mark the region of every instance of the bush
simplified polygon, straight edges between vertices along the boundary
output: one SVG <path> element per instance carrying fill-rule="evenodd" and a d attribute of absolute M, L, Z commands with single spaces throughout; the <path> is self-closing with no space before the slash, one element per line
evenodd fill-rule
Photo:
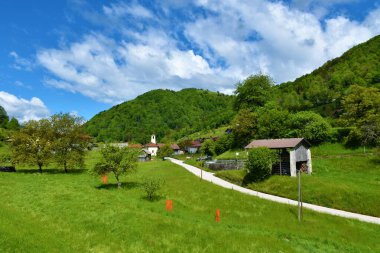
<path fill-rule="evenodd" d="M 163 160 L 164 160 L 165 157 L 169 157 L 173 154 L 173 150 L 169 144 L 166 144 L 158 150 L 157 155 L 157 156 Z"/>
<path fill-rule="evenodd" d="M 338 142 L 340 143 L 344 142 L 345 138 L 347 138 L 350 133 L 351 130 L 355 128 L 351 127 L 334 127 L 336 128 L 332 128 L 330 139 L 330 141 L 334 143 L 334 142 Z"/>
<path fill-rule="evenodd" d="M 246 168 L 247 166 L 248 173 L 247 177 L 249 181 L 258 182 L 263 180 L 267 178 L 271 175 L 272 165 L 278 160 L 277 155 L 275 151 L 268 149 L 270 148 L 262 147 L 258 147 L 260 148 L 255 148 L 249 151 L 248 157 L 248 161 L 246 164 Z"/>
<path fill-rule="evenodd" d="M 164 183 L 164 180 L 160 178 L 146 178 L 143 183 L 143 186 L 145 191 L 147 195 L 147 199 L 151 201 L 156 197 L 157 197 L 156 193 L 160 190 Z"/>

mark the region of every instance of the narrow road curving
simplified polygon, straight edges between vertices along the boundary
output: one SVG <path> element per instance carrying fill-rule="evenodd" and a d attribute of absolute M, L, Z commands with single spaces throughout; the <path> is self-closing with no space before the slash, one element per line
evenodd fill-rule
<path fill-rule="evenodd" d="M 281 197 L 260 192 L 248 189 L 231 183 L 219 178 L 215 176 L 210 172 L 202 171 L 198 168 L 194 166 L 186 164 L 182 161 L 177 159 L 171 158 L 165 158 L 172 162 L 184 168 L 198 177 L 202 177 L 203 180 L 207 181 L 225 188 L 235 190 L 246 194 L 255 196 L 264 199 L 280 203 L 296 206 L 299 205 L 297 201 Z M 303 202 L 303 207 L 314 211 L 342 217 L 347 218 L 359 220 L 365 222 L 372 223 L 380 225 L 380 218 L 361 214 L 349 212 L 341 210 L 320 206 Z"/>

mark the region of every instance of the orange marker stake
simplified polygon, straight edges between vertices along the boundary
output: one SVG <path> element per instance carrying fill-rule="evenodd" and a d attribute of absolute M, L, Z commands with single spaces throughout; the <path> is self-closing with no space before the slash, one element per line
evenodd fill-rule
<path fill-rule="evenodd" d="M 217 209 L 216 211 L 215 220 L 216 222 L 220 222 L 220 209 Z"/>
<path fill-rule="evenodd" d="M 172 211 L 173 207 L 173 203 L 172 200 L 166 200 L 166 210 L 168 211 Z"/>
<path fill-rule="evenodd" d="M 103 175 L 102 178 L 102 182 L 103 184 L 107 184 L 108 180 L 108 179 L 107 175 Z"/>

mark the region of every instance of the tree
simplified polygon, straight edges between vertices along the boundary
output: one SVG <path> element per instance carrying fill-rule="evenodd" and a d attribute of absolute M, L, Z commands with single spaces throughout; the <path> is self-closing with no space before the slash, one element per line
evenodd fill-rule
<path fill-rule="evenodd" d="M 157 156 L 163 160 L 164 160 L 165 157 L 168 157 L 172 155 L 173 154 L 173 150 L 169 144 L 166 144 L 160 148 L 157 153 Z"/>
<path fill-rule="evenodd" d="M 264 147 L 258 147 L 260 148 L 255 148 L 249 151 L 247 165 L 246 165 L 248 172 L 248 178 L 253 181 L 256 182 L 262 181 L 271 175 L 272 165 L 276 163 L 278 159 L 277 154 L 272 150 L 268 148 Z"/>
<path fill-rule="evenodd" d="M 233 143 L 234 139 L 234 135 L 232 134 L 224 134 L 216 141 L 215 146 L 215 153 L 218 155 L 223 153 L 232 148 Z"/>
<path fill-rule="evenodd" d="M 1 105 L 0 107 L 0 127 L 5 128 L 9 120 L 9 118 L 6 111 L 5 110 Z"/>
<path fill-rule="evenodd" d="M 39 167 L 39 171 L 42 172 L 42 167 L 47 165 L 50 163 L 52 156 L 52 136 L 51 125 L 48 119 L 43 119 L 38 121 L 30 121 L 24 124 L 24 127 L 19 131 L 14 133 L 12 140 L 11 146 L 12 160 L 13 163 L 23 163 L 31 165 L 36 165 Z"/>
<path fill-rule="evenodd" d="M 261 139 L 272 138 L 283 138 L 289 130 L 289 115 L 288 111 L 283 110 L 273 103 L 267 103 L 264 107 L 257 109 L 257 130 L 256 137 Z"/>
<path fill-rule="evenodd" d="M 65 172 L 67 173 L 67 169 L 70 168 L 83 167 L 84 163 L 84 159 L 85 151 L 88 146 L 90 139 L 90 137 L 86 135 L 83 129 L 82 124 L 83 120 L 81 118 L 73 116 L 69 114 L 56 114 L 51 117 L 52 133 L 53 131 L 52 148 L 55 162 L 63 167 Z"/>
<path fill-rule="evenodd" d="M 232 119 L 231 125 L 233 132 L 234 138 L 234 142 L 233 146 L 237 148 L 240 148 L 245 145 L 249 143 L 257 131 L 257 114 L 253 112 L 252 112 L 248 109 L 241 109 L 237 114 L 233 120 Z"/>
<path fill-rule="evenodd" d="M 351 133 L 349 137 L 352 139 L 350 144 L 359 142 L 353 140 L 361 136 L 360 141 L 362 145 L 368 145 L 372 146 L 379 145 L 380 141 L 380 90 L 376 88 L 369 88 L 353 85 L 349 88 L 349 93 L 344 98 L 342 103 L 344 111 L 342 119 L 347 125 L 356 127 L 355 132 Z"/>
<path fill-rule="evenodd" d="M 255 107 L 261 107 L 272 98 L 274 82 L 269 76 L 261 74 L 252 75 L 242 82 L 238 83 L 235 90 L 236 98 L 234 105 L 234 109 L 237 111 L 241 109 L 255 109 Z"/>
<path fill-rule="evenodd" d="M 299 137 L 306 138 L 310 143 L 315 144 L 319 144 L 329 139 L 331 132 L 331 127 L 329 123 L 320 115 L 316 113 L 309 111 L 303 111 L 292 115 L 290 122 L 290 131 L 288 132 L 288 136 L 293 137 Z"/>
<path fill-rule="evenodd" d="M 200 149 L 201 153 L 206 155 L 211 156 L 215 155 L 215 142 L 213 140 L 209 139 L 205 141 L 202 145 Z"/>
<path fill-rule="evenodd" d="M 7 129 L 16 131 L 20 129 L 20 126 L 18 120 L 16 118 L 12 117 L 12 119 L 7 123 L 6 127 Z"/>
<path fill-rule="evenodd" d="M 192 140 L 187 138 L 186 138 L 182 140 L 178 143 L 178 147 L 179 146 L 181 150 L 185 150 L 189 147 L 191 146 L 192 142 Z"/>
<path fill-rule="evenodd" d="M 92 172 L 97 175 L 104 175 L 109 173 L 113 173 L 117 182 L 118 188 L 122 188 L 121 187 L 120 177 L 134 170 L 137 166 L 138 153 L 133 149 L 126 147 L 121 148 L 116 146 L 107 145 L 101 149 L 101 156 L 102 154 L 101 162 L 97 163 L 92 169 Z"/>

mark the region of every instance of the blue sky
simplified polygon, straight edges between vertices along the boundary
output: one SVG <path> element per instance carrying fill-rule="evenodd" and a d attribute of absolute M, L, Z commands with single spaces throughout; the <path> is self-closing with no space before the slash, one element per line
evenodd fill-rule
<path fill-rule="evenodd" d="M 292 80 L 315 69 L 326 61 L 340 55 L 353 46 L 380 34 L 380 1 L 360 0 L 294 0 L 282 1 L 230 0 L 216 1 L 212 0 L 110 1 L 63 0 L 47 1 L 12 0 L 0 2 L 0 105 L 6 109 L 9 115 L 23 121 L 42 118 L 58 112 L 70 112 L 89 119 L 97 113 L 121 102 L 132 99 L 149 90 L 163 88 L 178 90 L 187 87 L 194 87 L 229 93 L 233 91 L 235 84 L 250 75 L 261 72 L 271 75 L 277 83 Z"/>

